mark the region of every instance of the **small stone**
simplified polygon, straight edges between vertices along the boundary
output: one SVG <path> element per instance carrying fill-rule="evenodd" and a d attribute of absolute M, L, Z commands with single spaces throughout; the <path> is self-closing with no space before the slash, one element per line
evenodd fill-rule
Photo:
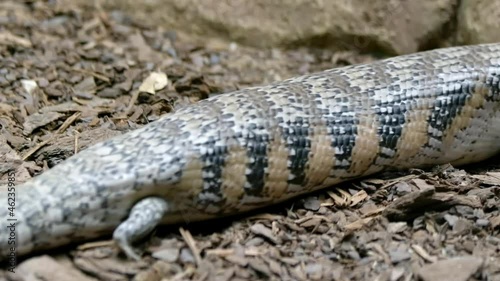
<path fill-rule="evenodd" d="M 179 249 L 173 248 L 168 248 L 166 249 L 162 249 L 153 253 L 152 254 L 152 255 L 154 258 L 168 262 L 176 262 L 179 257 Z"/>
<path fill-rule="evenodd" d="M 121 95 L 122 93 L 123 92 L 119 89 L 115 88 L 106 88 L 97 93 L 98 96 L 104 98 L 115 98 Z"/>
<path fill-rule="evenodd" d="M 404 182 L 400 182 L 395 185 L 396 190 L 396 194 L 400 196 L 405 195 L 411 192 L 411 187 L 408 183 L 403 181 Z"/>
<path fill-rule="evenodd" d="M 38 81 L 38 85 L 40 88 L 44 88 L 48 86 L 49 85 L 49 81 L 48 80 L 44 78 L 40 78 Z"/>
<path fill-rule="evenodd" d="M 38 88 L 36 81 L 27 79 L 22 79 L 20 82 L 26 92 L 31 95 L 34 90 Z"/>
<path fill-rule="evenodd" d="M 458 217 L 454 215 L 446 214 L 445 213 L 444 218 L 448 223 L 452 228 L 456 223 L 458 221 Z"/>
<path fill-rule="evenodd" d="M 198 67 L 202 67 L 204 65 L 204 61 L 203 57 L 197 54 L 195 54 L 191 56 L 191 60 L 194 65 Z"/>
<path fill-rule="evenodd" d="M 476 225 L 480 227 L 487 227 L 489 224 L 489 220 L 485 219 L 477 219 L 476 221 Z"/>
<path fill-rule="evenodd" d="M 44 89 L 45 94 L 50 97 L 60 97 L 64 95 L 64 92 L 54 87 L 50 86 L 48 88 Z"/>
<path fill-rule="evenodd" d="M 453 225 L 453 230 L 456 234 L 457 235 L 463 235 L 471 231 L 473 227 L 473 223 L 470 221 L 466 219 L 458 219 L 454 226 Z"/>
<path fill-rule="evenodd" d="M 43 21 L 41 24 L 42 28 L 43 27 L 51 28 L 64 25 L 69 19 L 67 16 L 56 16 L 58 17 L 54 17 L 48 20 Z"/>
<path fill-rule="evenodd" d="M 81 75 L 74 75 L 70 77 L 68 81 L 68 82 L 72 84 L 76 84 L 80 82 L 81 80 L 82 82 L 83 76 Z"/>
<path fill-rule="evenodd" d="M 180 253 L 180 261 L 184 263 L 195 263 L 195 259 L 193 255 L 189 249 L 187 248 L 183 248 Z"/>
<path fill-rule="evenodd" d="M 17 77 L 14 73 L 10 73 L 5 76 L 6 80 L 10 81 L 11 82 L 16 80 L 17 78 Z"/>
<path fill-rule="evenodd" d="M 462 245 L 461 243 L 462 248 L 468 252 L 469 253 L 473 253 L 475 247 L 475 243 L 474 242 L 470 240 L 465 240 L 467 241 L 463 241 Z"/>
<path fill-rule="evenodd" d="M 126 61 L 125 60 L 122 60 L 115 62 L 113 66 L 116 71 L 120 72 L 124 71 L 129 68 L 129 67 Z"/>
<path fill-rule="evenodd" d="M 220 56 L 216 54 L 210 54 L 210 64 L 212 65 L 219 64 L 220 62 Z"/>
<path fill-rule="evenodd" d="M 4 77 L 0 75 L 0 86 L 4 87 L 10 85 L 10 82 Z"/>
<path fill-rule="evenodd" d="M 393 251 L 389 251 L 389 255 L 391 260 L 393 263 L 397 263 L 410 259 L 411 257 L 408 251 L 402 250 L 397 250 Z"/>
<path fill-rule="evenodd" d="M 91 99 L 93 95 L 95 92 L 96 86 L 95 82 L 94 77 L 90 76 L 84 79 L 76 85 L 74 87 L 74 93 L 76 97 L 87 99 Z"/>
<path fill-rule="evenodd" d="M 466 281 L 470 279 L 474 273 L 475 273 L 479 270 L 483 263 L 483 261 L 481 258 L 470 256 L 465 256 L 463 257 L 458 257 L 439 261 L 432 264 L 426 265 L 416 271 L 417 276 L 419 276 L 421 280 L 426 281 Z"/>
<path fill-rule="evenodd" d="M 317 263 L 311 263 L 306 265 L 305 270 L 306 274 L 308 275 L 310 279 L 314 280 L 318 280 L 321 279 L 322 275 L 322 272 L 323 268 L 321 264 Z"/>
<path fill-rule="evenodd" d="M 458 214 L 459 214 L 463 217 L 470 219 L 475 217 L 474 214 L 474 210 L 472 207 L 463 205 L 458 205 L 454 207 Z"/>
<path fill-rule="evenodd" d="M 303 205 L 305 209 L 313 211 L 318 211 L 321 206 L 321 202 L 315 197 L 308 197 L 304 199 L 304 203 Z"/>
<path fill-rule="evenodd" d="M 405 269 L 401 267 L 395 267 L 391 272 L 390 281 L 396 281 L 400 280 L 401 276 L 402 278 L 405 272 Z"/>
<path fill-rule="evenodd" d="M 351 259 L 356 260 L 360 260 L 361 258 L 360 254 L 355 250 L 351 250 L 347 252 L 347 254 Z"/>
<path fill-rule="evenodd" d="M 400 233 L 406 230 L 408 227 L 406 222 L 397 222 L 395 223 L 389 223 L 387 227 L 387 231 L 391 233 Z"/>
<path fill-rule="evenodd" d="M 245 243 L 245 246 L 249 247 L 252 246 L 257 246 L 262 245 L 263 242 L 264 244 L 264 239 L 260 237 L 255 237 L 249 240 Z"/>

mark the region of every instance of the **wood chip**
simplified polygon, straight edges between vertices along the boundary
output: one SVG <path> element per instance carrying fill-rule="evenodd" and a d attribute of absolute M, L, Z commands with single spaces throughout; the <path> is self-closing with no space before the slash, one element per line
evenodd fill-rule
<path fill-rule="evenodd" d="M 414 244 L 410 246 L 416 253 L 428 262 L 434 263 L 435 262 L 439 259 L 436 258 L 438 257 L 432 256 L 423 248 L 420 245 Z"/>
<path fill-rule="evenodd" d="M 17 36 L 5 30 L 0 32 L 0 45 L 7 45 L 18 46 L 26 48 L 31 48 L 32 44 L 30 40 L 24 38 L 19 36 Z"/>
<path fill-rule="evenodd" d="M 186 243 L 193 254 L 195 258 L 196 264 L 199 266 L 201 263 L 201 259 L 200 252 L 197 247 L 196 244 L 196 243 L 191 234 L 189 231 L 185 230 L 181 227 L 180 226 L 179 231 L 180 233 Z"/>
<path fill-rule="evenodd" d="M 273 243 L 275 244 L 279 244 L 280 242 L 279 238 L 274 235 L 271 229 L 268 228 L 262 224 L 258 223 L 256 223 L 250 227 L 250 232 L 251 230 L 254 234 L 259 235 L 267 239 Z"/>
<path fill-rule="evenodd" d="M 47 125 L 63 117 L 65 115 L 55 112 L 47 112 L 45 113 L 36 113 L 29 116 L 28 116 L 23 124 L 23 135 L 27 135 L 31 134 L 34 130 Z"/>

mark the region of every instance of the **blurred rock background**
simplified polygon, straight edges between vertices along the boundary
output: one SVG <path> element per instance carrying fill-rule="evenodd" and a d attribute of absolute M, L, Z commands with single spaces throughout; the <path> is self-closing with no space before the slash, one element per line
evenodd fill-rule
<path fill-rule="evenodd" d="M 500 33 L 496 31 L 500 10 L 500 2 L 489 0 L 422 0 L 418 1 L 402 0 L 257 0 L 250 1 L 242 0 L 148 0 L 143 1 L 127 0 L 102 0 L 98 1 L 78 0 L 65 0 L 60 3 L 71 2 L 82 6 L 99 5 L 106 9 L 118 9 L 132 16 L 135 20 L 150 25 L 156 25 L 182 33 L 199 36 L 199 40 L 204 40 L 208 37 L 234 42 L 249 46 L 266 48 L 303 46 L 336 49 L 355 49 L 368 52 L 380 52 L 390 55 L 410 53 L 425 49 L 463 44 L 471 44 L 500 41 Z"/>

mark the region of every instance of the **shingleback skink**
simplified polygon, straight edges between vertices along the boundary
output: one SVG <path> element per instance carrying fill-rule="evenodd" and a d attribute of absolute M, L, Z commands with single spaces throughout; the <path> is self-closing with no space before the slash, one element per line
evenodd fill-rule
<path fill-rule="evenodd" d="M 7 186 L 0 189 L 0 219 L 0 256 L 5 260 L 14 249 L 18 256 L 111 234 L 122 250 L 131 258 L 140 259 L 131 243 L 151 232 L 158 225 L 213 218 L 238 213 L 279 202 L 301 194 L 331 186 L 340 182 L 369 175 L 390 168 L 414 168 L 447 163 L 458 165 L 480 161 L 500 152 L 500 43 L 432 50 L 369 63 L 338 68 L 290 79 L 265 86 L 249 88 L 219 95 L 180 109 L 139 129 L 97 144 L 77 154 L 9 192 Z M 8 218 L 15 219 L 15 245 L 10 238 Z M 12 218 L 7 204 L 15 195 L 15 208 Z"/>

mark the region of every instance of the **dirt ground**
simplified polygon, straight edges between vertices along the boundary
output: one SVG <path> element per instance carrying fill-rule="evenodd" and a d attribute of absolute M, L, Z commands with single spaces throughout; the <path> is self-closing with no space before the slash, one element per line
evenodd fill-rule
<path fill-rule="evenodd" d="M 161 228 L 139 247 L 145 251 L 141 262 L 127 260 L 105 236 L 102 241 L 69 246 L 38 256 L 20 260 L 15 273 L 0 270 L 0 280 L 375 280 L 383 281 L 422 280 L 500 280 L 500 163 L 494 159 L 481 164 L 457 169 L 450 166 L 440 166 L 428 171 L 416 170 L 388 173 L 349 183 L 246 215 L 213 221 Z M 139 127 L 180 106 L 235 89 L 262 84 L 328 68 L 375 60 L 376 58 L 353 51 L 339 52 L 310 49 L 282 50 L 258 50 L 208 39 L 204 44 L 194 44 L 187 38 L 181 38 L 173 31 L 144 25 L 117 11 L 81 10 L 44 1 L 2 0 L 0 4 L 0 127 L 1 175 L 15 168 L 18 172 L 16 180 L 20 183 L 38 174 L 91 144 Z M 152 93 L 139 93 L 139 88 Z"/>

